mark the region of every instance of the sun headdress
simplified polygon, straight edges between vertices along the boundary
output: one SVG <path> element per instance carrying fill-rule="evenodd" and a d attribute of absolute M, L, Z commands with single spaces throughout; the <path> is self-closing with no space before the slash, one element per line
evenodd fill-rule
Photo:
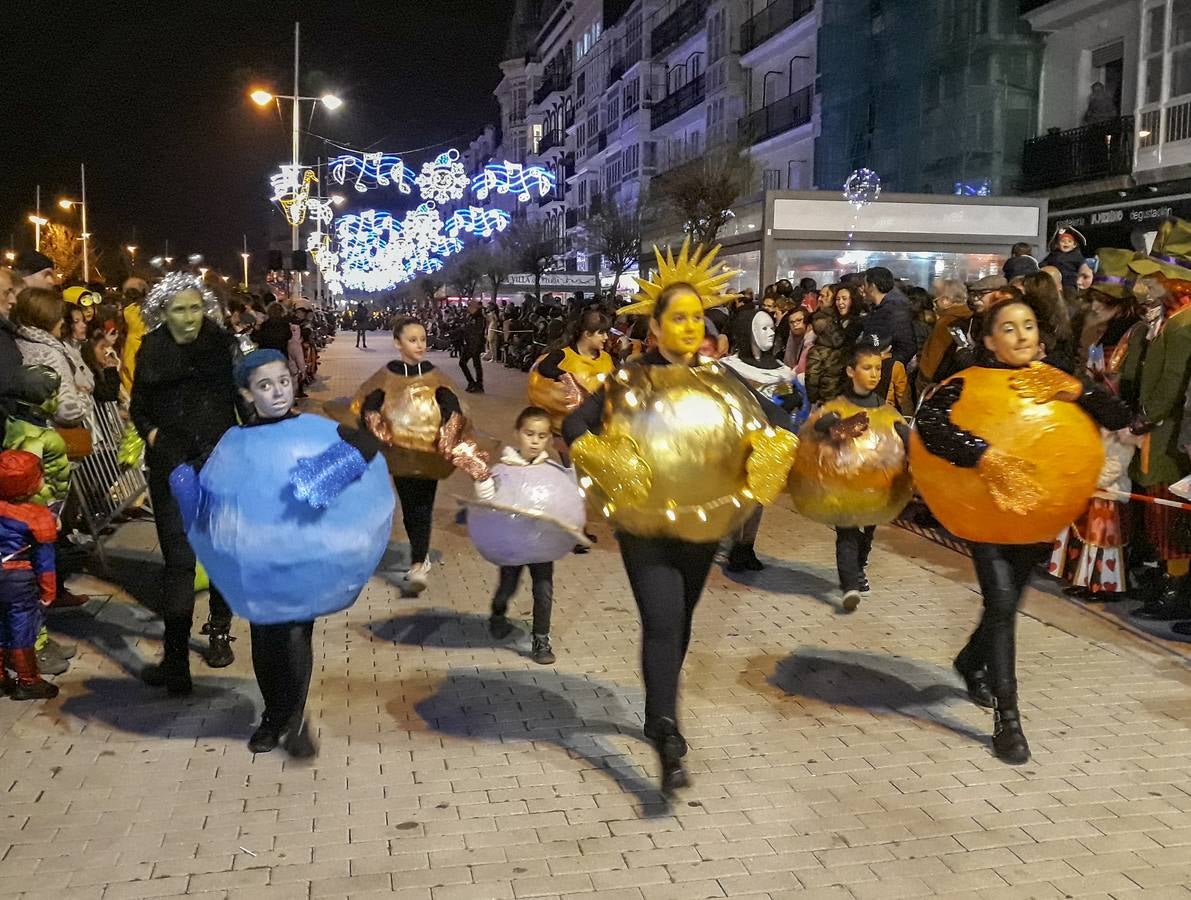
<path fill-rule="evenodd" d="M 668 247 L 664 256 L 660 248 L 654 247 L 658 270 L 655 281 L 638 277 L 639 292 L 634 296 L 635 302 L 618 310 L 618 315 L 651 315 L 662 292 L 674 284 L 689 284 L 699 296 L 705 309 L 721 305 L 740 295 L 725 291 L 727 284 L 742 271 L 720 265 L 717 272 L 714 264 L 721 247 L 717 245 L 705 254 L 702 245 L 698 245 L 691 251 L 689 235 L 684 241 L 677 259 L 673 255 L 672 249 Z"/>

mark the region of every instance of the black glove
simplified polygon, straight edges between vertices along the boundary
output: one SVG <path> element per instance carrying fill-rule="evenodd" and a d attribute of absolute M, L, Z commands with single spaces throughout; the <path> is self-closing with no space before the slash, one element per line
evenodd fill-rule
<path fill-rule="evenodd" d="M 1148 420 L 1143 414 L 1138 414 L 1129 425 L 1129 429 L 1132 434 L 1139 436 L 1147 434 L 1151 432 L 1158 424 Z"/>

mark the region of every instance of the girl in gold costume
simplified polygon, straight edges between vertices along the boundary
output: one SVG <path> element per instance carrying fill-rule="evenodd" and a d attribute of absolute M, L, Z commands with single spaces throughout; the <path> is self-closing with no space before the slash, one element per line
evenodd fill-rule
<path fill-rule="evenodd" d="M 642 661 L 646 695 L 644 735 L 652 741 L 661 760 L 661 786 L 667 794 L 690 783 L 682 761 L 688 747 L 677 725 L 677 698 L 680 674 L 691 636 L 692 619 L 720 540 L 749 517 L 756 503 L 770 503 L 784 487 L 796 443 L 788 414 L 760 396 L 722 365 L 696 355 L 704 337 L 704 310 L 726 301 L 722 290 L 735 272 L 711 270 L 718 247 L 705 256 L 685 243 L 678 258 L 658 252 L 658 281 L 640 281 L 639 301 L 624 312 L 648 315 L 657 347 L 618 371 L 566 419 L 562 427 L 590 504 L 612 521 L 643 627 Z"/>

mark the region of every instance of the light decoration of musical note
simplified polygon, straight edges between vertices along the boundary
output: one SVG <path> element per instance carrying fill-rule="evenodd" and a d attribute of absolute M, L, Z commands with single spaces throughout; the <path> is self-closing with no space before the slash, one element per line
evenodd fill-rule
<path fill-rule="evenodd" d="M 411 194 L 416 182 L 415 174 L 404 162 L 401 157 L 394 154 L 365 152 L 358 154 L 344 154 L 330 160 L 327 165 L 330 180 L 339 185 L 345 185 L 354 171 L 355 178 L 352 184 L 356 192 L 363 193 L 371 189 L 394 186 L 403 194 Z"/>
<path fill-rule="evenodd" d="M 487 199 L 492 192 L 503 195 L 513 194 L 519 202 L 528 202 L 536 191 L 538 197 L 545 197 L 556 187 L 556 176 L 549 170 L 540 166 L 525 166 L 520 163 L 506 161 L 489 163 L 471 180 L 471 189 L 475 197 L 480 200 Z"/>
<path fill-rule="evenodd" d="M 449 237 L 457 237 L 462 233 L 468 233 L 480 238 L 488 238 L 505 229 L 512 223 L 510 213 L 500 209 L 485 209 L 481 207 L 472 206 L 456 211 L 445 221 L 444 230 Z"/>
<path fill-rule="evenodd" d="M 421 172 L 416 178 L 423 199 L 443 203 L 463 198 L 468 185 L 468 179 L 465 167 L 459 162 L 460 154 L 458 150 L 450 149 L 440 154 L 434 159 L 423 164 Z"/>

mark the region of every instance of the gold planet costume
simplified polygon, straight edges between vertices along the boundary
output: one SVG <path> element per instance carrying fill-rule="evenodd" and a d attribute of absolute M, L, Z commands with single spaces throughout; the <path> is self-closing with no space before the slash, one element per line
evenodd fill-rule
<path fill-rule="evenodd" d="M 863 408 L 840 396 L 828 402 L 813 414 L 799 434 L 799 442 L 790 479 L 790 494 L 797 512 L 812 520 L 839 527 L 862 527 L 884 524 L 896 518 L 911 498 L 913 489 L 905 447 L 896 427 L 905 421 L 894 407 L 885 405 L 872 409 Z M 833 441 L 814 427 L 821 418 L 833 413 L 844 419 L 863 412 L 868 418 L 868 427 L 862 433 L 841 442 Z"/>
<path fill-rule="evenodd" d="M 560 432 L 562 419 L 579 405 L 588 396 L 600 389 L 613 372 L 614 366 L 611 356 L 603 350 L 594 358 L 578 352 L 570 346 L 561 349 L 562 358 L 557 367 L 567 376 L 562 379 L 549 378 L 538 370 L 549 354 L 545 354 L 536 361 L 530 371 L 527 391 L 530 404 L 540 407 L 550 413 L 552 428 L 556 433 Z"/>
<path fill-rule="evenodd" d="M 721 537 L 740 523 L 758 502 L 771 502 L 785 483 L 796 442 L 787 413 L 759 397 L 720 364 L 699 359 L 696 353 L 704 337 L 704 309 L 726 302 L 723 289 L 736 272 L 711 270 L 718 248 L 705 255 L 685 242 L 678 257 L 657 251 L 658 280 L 640 280 L 639 301 L 620 313 L 649 315 L 659 346 L 620 370 L 566 419 L 562 428 L 589 499 L 616 527 L 620 551 L 643 625 L 642 662 L 646 693 L 644 733 L 660 754 L 662 791 L 668 793 L 689 783 L 682 761 L 687 746 L 676 724 L 678 684 L 691 633 L 692 618 Z"/>
<path fill-rule="evenodd" d="M 456 396 L 454 384 L 436 368 L 412 377 L 397 373 L 385 366 L 363 383 L 350 401 L 344 398 L 329 401 L 323 406 L 327 415 L 343 424 L 358 428 L 366 400 L 378 390 L 384 394 L 379 411 L 379 428 L 371 428 L 383 445 L 383 452 L 392 475 L 399 477 L 441 480 L 450 476 L 456 467 L 439 451 L 439 434 L 445 420 L 437 398 L 438 390 L 443 387 Z"/>

